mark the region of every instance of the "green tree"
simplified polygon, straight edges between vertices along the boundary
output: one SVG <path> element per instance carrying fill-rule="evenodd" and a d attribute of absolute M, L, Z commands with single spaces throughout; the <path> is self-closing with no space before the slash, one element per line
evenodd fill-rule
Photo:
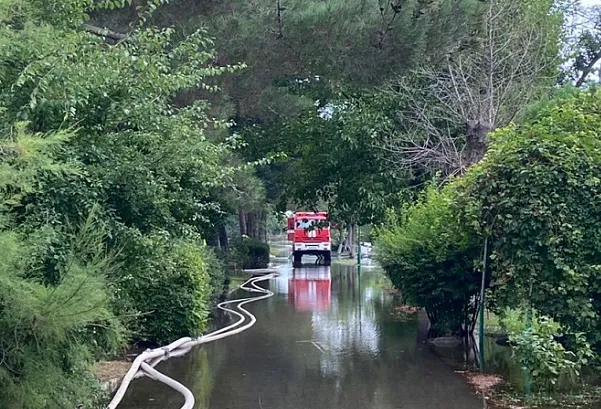
<path fill-rule="evenodd" d="M 357 97 L 343 97 L 324 106 L 310 109 L 298 118 L 290 120 L 278 126 L 274 125 L 266 129 L 259 127 L 250 130 L 246 135 L 249 146 L 261 146 L 250 151 L 250 155 L 273 155 L 284 152 L 283 157 L 276 160 L 277 164 L 268 166 L 283 166 L 285 170 L 270 175 L 281 179 L 278 195 L 284 203 L 293 202 L 298 206 L 313 210 L 325 205 L 329 211 L 331 220 L 349 226 L 382 222 L 387 207 L 399 204 L 405 195 L 403 190 L 410 182 L 410 176 L 396 172 L 387 162 L 383 153 L 377 146 L 376 141 L 382 132 L 383 124 L 379 123 L 379 119 L 386 119 L 373 107 L 378 103 L 377 96 L 361 96 Z M 350 241 L 356 242 L 351 226 Z"/>
<path fill-rule="evenodd" d="M 293 84 L 319 78 L 331 87 L 341 84 L 354 84 L 361 87 L 370 87 L 380 84 L 393 75 L 407 70 L 426 60 L 441 62 L 448 51 L 454 49 L 460 41 L 468 38 L 476 25 L 480 2 L 475 0 L 443 1 L 412 0 L 402 1 L 364 0 L 331 0 L 325 1 L 303 0 L 258 0 L 251 3 L 239 0 L 230 0 L 217 3 L 200 3 L 189 0 L 173 1 L 155 21 L 166 26 L 182 25 L 192 28 L 205 26 L 215 35 L 219 62 L 232 64 L 242 61 L 250 65 L 247 71 L 228 80 L 223 89 L 232 99 L 238 119 L 258 118 L 269 121 L 296 114 L 306 107 L 306 100 L 294 98 L 287 88 Z M 102 20 L 102 24 L 124 26 L 133 19 L 134 15 L 122 15 L 120 21 L 113 16 Z"/>
<path fill-rule="evenodd" d="M 395 287 L 399 289 L 403 297 L 413 305 L 425 308 L 432 326 L 430 335 L 437 336 L 451 333 L 458 334 L 471 334 L 474 330 L 478 308 L 478 303 L 481 273 L 477 271 L 480 248 L 474 240 L 475 236 L 466 231 L 455 214 L 454 203 L 454 191 L 452 186 L 447 186 L 440 190 L 431 184 L 420 196 L 415 203 L 405 205 L 398 215 L 391 211 L 387 223 L 377 231 L 377 239 L 376 244 L 378 259 Z"/>
<path fill-rule="evenodd" d="M 36 250 L 56 227 L 46 224 L 38 231 L 27 231 L 12 216 L 12 209 L 25 196 L 45 189 L 42 176 L 52 174 L 61 178 L 75 171 L 73 164 L 57 161 L 58 153 L 72 135 L 65 133 L 34 135 L 25 132 L 22 123 L 0 138 L 0 246 L 2 253 L 0 264 L 0 398 L 3 408 L 59 408 L 72 406 L 78 403 L 92 405 L 94 382 L 86 370 L 94 357 L 112 351 L 123 343 L 123 331 L 111 308 L 112 298 L 110 272 L 115 268 L 114 259 L 104 245 L 106 229 L 93 211 L 83 223 L 61 237 L 68 243 L 68 250 L 58 264 L 61 274 L 60 279 L 49 285 L 38 277 Z"/>
<path fill-rule="evenodd" d="M 56 154 L 62 162 L 78 164 L 77 171 L 60 177 L 51 173 L 41 175 L 44 188 L 26 193 L 9 210 L 31 233 L 47 225 L 55 227 L 36 250 L 44 281 L 50 284 L 62 280 L 61 264 L 71 250 L 63 235 L 84 221 L 92 208 L 98 208 L 98 216 L 106 226 L 108 246 L 119 254 L 120 268 L 112 273 L 117 286 L 115 307 L 122 315 L 142 313 L 141 318 L 128 321 L 136 337 L 162 341 L 183 333 L 198 333 L 207 315 L 210 292 L 223 289 L 215 280 L 223 275 L 220 269 L 207 267 L 214 261 L 204 250 L 191 248 L 200 246 L 203 234 L 209 234 L 222 209 L 215 193 L 231 186 L 237 169 L 230 165 L 231 149 L 237 146 L 236 138 L 222 138 L 227 125 L 208 117 L 209 104 L 202 99 L 184 105 L 177 100 L 184 93 L 193 90 L 216 91 L 212 78 L 236 68 L 214 65 L 213 43 L 202 29 L 180 39 L 172 28 L 157 29 L 140 23 L 114 44 L 108 44 L 105 36 L 86 25 L 90 14 L 119 6 L 121 2 L 35 1 L 2 0 L 0 33 L 2 64 L 0 68 L 0 127 L 5 134 L 16 120 L 28 120 L 28 131 L 45 133 L 68 129 L 72 135 Z M 141 293 L 151 286 L 156 298 L 173 301 L 162 309 L 148 304 Z M 188 318 L 170 322 L 182 325 L 165 330 L 160 323 L 164 316 L 183 314 Z M 142 248 L 144 253 L 164 256 L 142 260 L 129 256 Z M 183 291 L 171 292 L 174 280 L 180 283 Z M 139 11 L 141 21 L 147 21 L 147 9 Z"/>
<path fill-rule="evenodd" d="M 578 9 L 573 21 L 571 28 L 572 32 L 567 40 L 567 56 L 571 64 L 565 74 L 564 82 L 573 81 L 576 87 L 581 87 L 589 81 L 598 82 L 598 78 L 593 77 L 597 70 L 601 59 L 601 7 L 597 6 L 592 7 L 583 7 Z"/>
<path fill-rule="evenodd" d="M 488 146 L 488 133 L 521 117 L 528 105 L 545 97 L 555 84 L 561 62 L 559 53 L 562 33 L 563 13 L 552 0 L 490 0 L 483 5 L 481 22 L 470 41 L 459 48 L 448 53 L 446 62 L 441 67 L 430 64 L 414 70 L 412 76 L 404 76 L 392 82 L 390 93 L 396 96 L 399 128 L 385 140 L 384 147 L 394 159 L 394 164 L 402 169 L 421 168 L 430 173 L 439 171 L 448 176 L 460 174 L 482 158 Z"/>
<path fill-rule="evenodd" d="M 523 122 L 495 132 L 490 149 L 483 161 L 469 171 L 459 184 L 458 193 L 467 225 L 491 239 L 492 289 L 495 307 L 500 308 L 524 305 L 556 320 L 572 333 L 583 332 L 592 344 L 601 345 L 601 328 L 599 318 L 601 306 L 599 234 L 601 221 L 598 197 L 601 187 L 600 163 L 601 141 L 598 137 L 598 130 L 601 125 L 601 92 L 596 89 L 587 92 L 565 91 L 551 101 L 534 107 Z"/>

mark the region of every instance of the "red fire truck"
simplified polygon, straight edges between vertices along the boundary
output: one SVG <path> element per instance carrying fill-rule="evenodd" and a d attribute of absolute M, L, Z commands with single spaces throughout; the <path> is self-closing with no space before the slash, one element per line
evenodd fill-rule
<path fill-rule="evenodd" d="M 318 261 L 322 261 L 324 265 L 329 266 L 331 263 L 331 241 L 329 224 L 326 212 L 297 212 L 288 216 L 288 240 L 292 242 L 293 248 L 294 266 L 300 266 L 301 264 L 303 255 L 314 255 L 318 256 Z"/>

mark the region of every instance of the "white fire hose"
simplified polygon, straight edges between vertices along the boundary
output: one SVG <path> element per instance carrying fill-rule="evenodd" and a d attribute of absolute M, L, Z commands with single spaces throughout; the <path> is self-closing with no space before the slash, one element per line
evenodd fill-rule
<path fill-rule="evenodd" d="M 107 409 L 116 409 L 123 398 L 128 387 L 133 379 L 138 377 L 147 376 L 165 384 L 183 395 L 186 401 L 180 409 L 193 409 L 195 401 L 192 393 L 187 387 L 159 372 L 154 368 L 158 363 L 171 357 L 182 356 L 189 352 L 193 346 L 202 344 L 224 338 L 244 331 L 254 325 L 257 317 L 242 307 L 246 304 L 271 297 L 274 293 L 257 285 L 258 282 L 276 278 L 276 273 L 250 278 L 238 288 L 251 292 L 265 294 L 261 296 L 231 300 L 218 304 L 218 308 L 237 316 L 238 320 L 234 323 L 211 333 L 195 338 L 186 337 L 177 340 L 167 346 L 148 350 L 139 355 L 133 362 L 129 370 L 124 377 L 119 388 L 110 403 Z M 229 304 L 236 304 L 236 310 L 228 308 Z M 244 324 L 248 317 L 248 322 Z"/>

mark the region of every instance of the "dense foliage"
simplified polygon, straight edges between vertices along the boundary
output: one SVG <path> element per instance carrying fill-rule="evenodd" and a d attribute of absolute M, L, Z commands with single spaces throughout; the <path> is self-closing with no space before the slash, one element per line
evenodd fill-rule
<path fill-rule="evenodd" d="M 548 103 L 535 107 L 524 122 L 495 133 L 491 147 L 485 159 L 468 173 L 461 183 L 460 198 L 465 204 L 466 217 L 479 233 L 492 237 L 493 287 L 496 306 L 514 306 L 522 304 L 533 307 L 543 315 L 550 316 L 573 332 L 584 332 L 592 343 L 601 345 L 601 325 L 598 317 L 601 312 L 601 253 L 599 249 L 601 222 L 598 197 L 601 193 L 601 140 L 598 135 L 601 124 L 601 92 L 596 89 L 589 92 L 567 92 Z"/>
<path fill-rule="evenodd" d="M 373 108 L 374 101 L 366 98 L 340 99 L 338 103 L 332 102 L 326 106 L 308 110 L 296 119 L 284 122 L 278 127 L 272 127 L 269 131 L 255 134 L 249 132 L 247 138 L 249 145 L 257 144 L 259 137 L 263 144 L 263 149 L 254 155 L 285 153 L 285 157 L 277 162 L 286 167 L 286 172 L 274 174 L 279 180 L 284 198 L 292 199 L 306 208 L 316 208 L 323 203 L 327 204 L 332 220 L 348 223 L 376 223 L 382 220 L 387 208 L 398 204 L 404 195 L 403 190 L 409 183 L 407 175 L 402 175 L 391 169 L 383 151 L 374 146 L 383 130 L 372 126 L 381 118 Z"/>
<path fill-rule="evenodd" d="M 30 130 L 41 132 L 73 128 L 73 136 L 59 153 L 64 160 L 81 164 L 77 171 L 65 177 L 46 176 L 44 189 L 26 195 L 14 210 L 21 221 L 32 227 L 79 223 L 96 203 L 100 203 L 100 213 L 109 228 L 110 247 L 120 248 L 120 269 L 115 278 L 120 284 L 119 305 L 121 313 L 142 313 L 146 315 L 135 325 L 140 336 L 166 341 L 166 333 L 151 330 L 163 325 L 157 308 L 147 309 L 145 287 L 155 285 L 155 292 L 165 290 L 170 296 L 181 296 L 180 305 L 196 305 L 187 312 L 199 331 L 199 317 L 206 316 L 206 303 L 202 300 L 189 300 L 185 290 L 168 293 L 171 272 L 190 259 L 177 260 L 178 252 L 170 241 L 179 237 L 190 246 L 199 244 L 198 236 L 210 225 L 209 215 L 219 206 L 211 197 L 212 190 L 228 183 L 232 173 L 225 164 L 227 145 L 209 141 L 204 134 L 206 103 L 199 101 L 184 107 L 175 107 L 173 100 L 181 91 L 197 87 L 210 89 L 205 80 L 227 69 L 210 65 L 213 55 L 210 41 L 201 30 L 178 42 L 172 40 L 174 32 L 170 29 L 139 28 L 129 40 L 110 47 L 99 38 L 77 29 L 45 21 L 43 16 L 7 15 L 2 36 L 9 46 L 3 48 L 2 60 L 11 62 L 2 66 L 2 120 L 6 130 L 15 120 L 26 119 Z M 53 282 L 59 274 L 53 260 L 64 258 L 61 236 L 48 238 L 51 245 L 41 254 L 46 282 Z M 210 291 L 205 285 L 211 272 L 199 260 L 190 264 L 189 292 Z M 78 11 L 83 22 L 86 10 L 73 4 L 69 16 Z M 147 256 L 141 264 L 139 254 L 152 254 L 154 259 Z M 191 329 L 188 324 L 175 333 Z"/>
<path fill-rule="evenodd" d="M 467 42 L 477 26 L 481 2 L 474 0 L 443 1 L 411 0 L 398 1 L 370 0 L 286 0 L 282 1 L 260 0 L 250 3 L 239 0 L 230 0 L 218 2 L 199 2 L 191 0 L 174 0 L 156 19 L 156 23 L 168 25 L 182 24 L 188 27 L 206 27 L 215 35 L 219 62 L 233 64 L 242 61 L 250 66 L 245 72 L 229 79 L 223 89 L 231 99 L 236 117 L 240 119 L 257 119 L 262 123 L 276 121 L 297 114 L 313 102 L 312 98 L 288 92 L 290 88 L 300 88 L 303 82 L 315 78 L 320 78 L 328 89 L 343 84 L 370 88 L 425 61 L 436 62 L 443 60 L 447 52 L 454 49 L 463 41 Z M 110 21 L 114 24 L 116 20 L 112 15 Z"/>
<path fill-rule="evenodd" d="M 164 343 L 185 336 L 198 336 L 204 327 L 208 313 L 213 292 L 222 290 L 224 277 L 222 268 L 210 250 L 204 247 L 200 241 L 189 238 L 181 238 L 155 233 L 141 236 L 132 245 L 123 250 L 122 259 L 128 267 L 125 273 L 118 278 L 119 289 L 122 293 L 121 308 L 143 313 L 133 321 L 131 326 L 137 339 L 149 339 Z M 217 280 L 212 281 L 213 275 L 217 275 Z"/>
<path fill-rule="evenodd" d="M 403 297 L 411 304 L 425 308 L 431 323 L 431 335 L 442 335 L 450 333 L 461 334 L 471 333 L 474 328 L 481 274 L 477 270 L 475 262 L 479 253 L 479 248 L 460 223 L 454 212 L 453 203 L 453 192 L 451 188 L 446 188 L 439 192 L 435 186 L 430 186 L 415 203 L 403 207 L 399 216 L 392 213 L 385 227 L 378 231 L 378 258 L 394 285 L 400 290 Z"/>
<path fill-rule="evenodd" d="M 582 368 L 590 364 L 593 353 L 583 334 L 578 332 L 573 339 L 572 350 L 568 350 L 558 339 L 565 332 L 561 325 L 548 316 L 540 316 L 534 311 L 527 312 L 508 308 L 503 311 L 503 318 L 501 323 L 509 335 L 509 340 L 514 346 L 513 351 L 521 366 L 531 378 L 533 384 L 537 389 L 549 391 L 557 388 L 560 381 L 566 386 L 574 386 L 579 378 Z"/>
<path fill-rule="evenodd" d="M 270 247 L 269 245 L 258 240 L 243 236 L 232 243 L 231 255 L 239 268 L 250 269 L 262 269 L 268 267 L 270 259 Z"/>
<path fill-rule="evenodd" d="M 265 267 L 270 259 L 266 243 L 268 212 L 276 206 L 328 210 L 337 226 L 350 228 L 347 242 L 356 242 L 356 224 L 385 223 L 378 231 L 381 262 L 407 301 L 426 308 L 436 334 L 469 332 L 473 329 L 480 281 L 479 262 L 485 236 L 490 242 L 490 307 L 501 313 L 507 306 L 538 310 L 542 324 L 512 335 L 522 362 L 539 369 L 541 379 L 550 380 L 552 371 L 574 374 L 588 357 L 588 343 L 601 350 L 599 230 L 601 92 L 568 93 L 526 111 L 526 107 L 550 93 L 560 66 L 561 26 L 567 2 L 546 0 L 416 0 L 242 1 L 202 2 L 187 0 L 0 0 L 0 277 L 0 403 L 8 407 L 59 408 L 92 403 L 92 384 L 85 375 L 89 362 L 132 341 L 162 342 L 202 332 L 212 301 L 222 293 L 227 282 L 224 266 L 211 245 L 246 267 Z M 583 83 L 601 57 L 596 26 L 579 37 L 574 69 Z M 462 175 L 443 188 L 427 184 L 440 170 L 445 178 Z M 233 225 L 242 237 L 229 243 Z"/>
<path fill-rule="evenodd" d="M 344 77 L 346 72 L 323 70 L 304 77 L 281 80 L 281 91 L 304 99 L 310 107 L 282 111 L 274 118 L 260 118 L 243 128 L 248 158 L 253 160 L 271 154 L 283 153 L 285 159 L 270 165 L 261 174 L 273 198 L 307 208 L 327 206 L 334 219 L 347 225 L 382 222 L 386 209 L 414 197 L 414 190 L 440 171 L 446 176 L 461 174 L 471 165 L 481 159 L 487 147 L 489 132 L 521 116 L 525 107 L 547 93 L 553 86 L 560 61 L 558 57 L 562 16 L 550 0 L 532 0 L 520 3 L 510 0 L 499 0 L 473 5 L 461 1 L 453 11 L 457 19 L 469 18 L 476 29 L 468 33 L 464 31 L 470 24 L 447 33 L 444 25 L 432 24 L 432 34 L 447 36 L 444 59 L 437 48 L 425 48 L 422 56 L 407 60 L 393 75 L 389 73 L 384 87 L 358 87 L 359 82 L 334 84 L 332 78 Z M 436 10 L 419 2 L 418 8 L 424 6 L 423 13 L 416 21 L 436 15 L 444 21 L 450 3 L 442 1 Z M 405 30 L 394 23 L 392 27 L 400 32 Z M 303 48 L 291 50 L 302 54 Z M 383 80 L 373 80 L 372 86 Z"/>
<path fill-rule="evenodd" d="M 601 346 L 600 306 L 601 254 L 599 247 L 601 221 L 598 197 L 601 193 L 601 141 L 598 130 L 601 126 L 601 91 L 595 89 L 585 92 L 565 89 L 551 100 L 531 107 L 521 121 L 491 134 L 491 146 L 484 159 L 465 174 L 439 190 L 432 187 L 415 204 L 405 207 L 380 230 L 379 245 L 383 266 L 395 284 L 410 302 L 426 308 L 435 327 L 439 318 L 431 313 L 437 306 L 449 316 L 460 316 L 458 307 L 477 300 L 478 276 L 475 272 L 485 237 L 488 241 L 487 268 L 488 307 L 508 319 L 507 308 L 518 309 L 522 315 L 521 324 L 508 330 L 517 356 L 532 376 L 538 388 L 549 389 L 562 377 L 577 377 L 581 367 L 591 362 L 591 345 L 598 354 Z"/>
<path fill-rule="evenodd" d="M 224 268 L 203 241 L 224 213 L 219 193 L 229 190 L 240 169 L 231 165 L 236 139 L 227 137 L 227 126 L 207 116 L 208 104 L 200 100 L 187 105 L 176 102 L 179 95 L 189 90 L 215 91 L 210 78 L 236 68 L 215 66 L 212 44 L 203 30 L 175 40 L 175 30 L 146 27 L 147 9 L 140 11 L 140 23 L 118 42 L 110 45 L 106 38 L 85 28 L 89 13 L 116 6 L 121 2 L 41 1 L 0 0 L 0 118 L 0 239 L 2 250 L 0 275 L 0 399 L 3 407 L 72 408 L 82 399 L 88 404 L 92 385 L 86 375 L 91 359 L 113 352 L 125 342 L 144 340 L 163 342 L 184 335 L 197 335 L 203 329 L 212 300 L 224 290 Z"/>
<path fill-rule="evenodd" d="M 57 152 L 70 136 L 64 133 L 49 134 L 45 136 L 26 134 L 20 124 L 0 139 L 0 247 L 3 253 L 0 262 L 0 398 L 2 408 L 59 408 L 72 406 L 77 403 L 92 404 L 90 391 L 94 384 L 86 370 L 93 358 L 120 345 L 123 340 L 124 331 L 111 309 L 112 287 L 109 275 L 116 268 L 114 256 L 107 252 L 105 245 L 106 226 L 98 218 L 94 208 L 87 219 L 67 232 L 60 226 L 45 225 L 41 229 L 32 231 L 20 226 L 11 215 L 11 209 L 27 195 L 45 187 L 40 181 L 44 175 L 64 176 L 74 171 L 70 166 L 55 160 Z M 37 267 L 37 248 L 49 246 L 47 238 L 60 234 L 66 249 L 55 265 L 61 274 L 52 285 L 46 285 Z"/>

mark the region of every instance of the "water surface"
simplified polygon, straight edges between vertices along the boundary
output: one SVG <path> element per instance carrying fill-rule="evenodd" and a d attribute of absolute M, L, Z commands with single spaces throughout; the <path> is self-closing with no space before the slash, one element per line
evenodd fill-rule
<path fill-rule="evenodd" d="M 328 409 L 482 409 L 482 399 L 474 395 L 455 372 L 429 351 L 424 343 L 425 327 L 419 320 L 402 318 L 394 310 L 393 296 L 386 289 L 387 281 L 379 269 L 348 266 L 334 264 L 331 268 L 310 266 L 295 269 L 282 265 L 280 278 L 264 284 L 276 293 L 274 297 L 253 304 L 248 308 L 257 318 L 257 324 L 246 332 L 196 349 L 183 358 L 172 359 L 159 365 L 158 369 L 189 387 L 196 396 L 196 409 Z M 148 379 L 139 379 L 132 384 L 120 409 L 178 409 L 184 400 L 167 387 Z M 233 292 L 232 297 L 245 293 Z"/>

